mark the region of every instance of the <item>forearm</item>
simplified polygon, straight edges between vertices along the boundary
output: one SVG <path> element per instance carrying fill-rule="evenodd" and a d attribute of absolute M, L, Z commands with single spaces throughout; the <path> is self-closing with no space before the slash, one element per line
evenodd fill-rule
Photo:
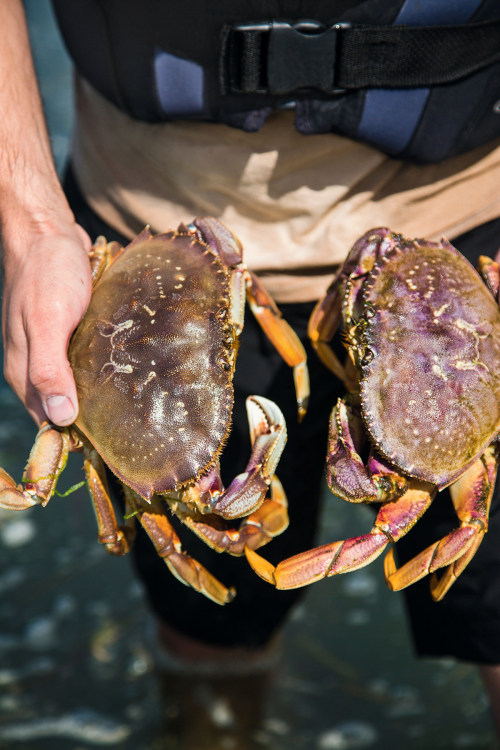
<path fill-rule="evenodd" d="M 23 6 L 21 0 L 3 0 L 0 31 L 0 111 L 5 114 L 0 119 L 0 227 L 9 252 L 16 252 L 18 243 L 15 238 L 30 231 L 49 233 L 62 224 L 72 224 L 73 218 L 62 191 L 54 166 L 32 59 Z"/>
<path fill-rule="evenodd" d="M 87 306 L 91 287 L 88 254 L 90 240 L 82 228 L 76 225 L 60 184 L 53 161 L 32 59 L 23 7 L 20 0 L 3 0 L 0 30 L 0 199 L 0 223 L 3 279 L 2 328 L 4 343 L 4 376 L 38 423 L 48 416 L 59 425 L 71 422 L 76 415 L 77 395 L 66 353 L 69 339 Z"/>

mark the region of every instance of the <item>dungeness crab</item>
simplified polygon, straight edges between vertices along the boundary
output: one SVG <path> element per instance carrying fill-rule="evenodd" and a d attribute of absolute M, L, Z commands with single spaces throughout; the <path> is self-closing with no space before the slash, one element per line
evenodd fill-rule
<path fill-rule="evenodd" d="M 382 502 L 373 527 L 368 534 L 325 545 L 283 561 L 275 568 L 250 549 L 246 554 L 256 572 L 279 588 L 295 588 L 326 577 L 360 568 L 375 559 L 389 543 L 397 541 L 412 528 L 440 491 L 448 485 L 460 525 L 397 570 L 391 548 L 384 562 L 385 576 L 390 589 L 399 590 L 432 572 L 431 591 L 434 600 L 440 600 L 477 551 L 486 531 L 497 468 L 500 424 L 500 354 L 499 265 L 486 257 L 480 258 L 480 276 L 465 258 L 446 241 L 409 240 L 384 228 L 366 233 L 354 246 L 323 300 L 319 302 L 310 320 L 310 335 L 321 358 L 346 384 L 350 392 L 332 411 L 327 459 L 327 478 L 332 492 L 351 502 Z M 328 346 L 342 318 L 349 357 L 345 369 Z M 434 571 L 445 569 L 440 579 Z"/>
<path fill-rule="evenodd" d="M 174 576 L 220 604 L 228 601 L 235 595 L 183 550 L 166 514 L 167 507 L 214 549 L 241 556 L 245 545 L 258 548 L 287 527 L 286 500 L 274 472 L 286 440 L 286 428 L 280 409 L 270 400 L 256 396 L 246 399 L 252 448 L 247 468 L 224 490 L 219 473 L 219 457 L 230 429 L 233 401 L 232 381 L 246 298 L 265 332 L 294 371 L 300 415 L 304 412 L 309 390 L 304 349 L 256 277 L 243 266 L 241 246 L 235 236 L 215 218 L 204 218 L 165 234 L 153 235 L 147 228 L 125 248 L 98 238 L 91 257 L 94 287 L 89 308 L 70 341 L 69 356 L 78 389 L 80 412 L 74 424 L 64 429 L 45 422 L 39 431 L 23 477 L 24 487 L 17 485 L 7 473 L 0 469 L 0 507 L 21 509 L 48 502 L 71 449 L 82 448 L 87 480 L 96 513 L 100 541 L 111 554 L 127 553 L 134 539 L 134 522 L 137 517 Z M 126 524 L 119 527 L 110 497 L 103 462 L 124 486 Z M 231 527 L 232 519 L 242 519 L 238 528 Z M 271 498 L 265 498 L 271 483 Z"/>

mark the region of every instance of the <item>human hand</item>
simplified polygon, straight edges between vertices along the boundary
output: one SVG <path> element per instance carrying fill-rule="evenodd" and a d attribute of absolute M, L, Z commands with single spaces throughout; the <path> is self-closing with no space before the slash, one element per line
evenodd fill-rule
<path fill-rule="evenodd" d="M 69 340 L 85 311 L 91 295 L 91 278 L 88 254 L 92 244 L 85 230 L 75 223 L 67 222 L 60 227 L 48 230 L 32 229 L 3 238 L 3 309 L 2 328 L 4 343 L 4 374 L 7 381 L 24 404 L 37 424 L 48 418 L 57 425 L 72 424 L 78 412 L 76 387 L 67 354 Z"/>

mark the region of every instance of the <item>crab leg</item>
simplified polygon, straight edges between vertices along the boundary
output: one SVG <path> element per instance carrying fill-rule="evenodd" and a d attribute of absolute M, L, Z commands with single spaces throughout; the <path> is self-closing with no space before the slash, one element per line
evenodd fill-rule
<path fill-rule="evenodd" d="M 356 385 L 345 366 L 341 363 L 331 346 L 332 341 L 340 323 L 341 315 L 341 302 L 338 286 L 332 284 L 324 298 L 318 301 L 311 315 L 308 325 L 308 334 L 312 345 L 321 360 L 329 370 L 341 380 L 349 391 L 353 390 Z"/>
<path fill-rule="evenodd" d="M 53 494 L 59 477 L 66 464 L 69 448 L 69 434 L 67 430 L 58 428 L 45 421 L 40 428 L 30 453 L 23 477 L 24 489 L 15 483 L 8 473 L 0 468 L 0 507 L 13 510 L 24 510 L 35 505 L 46 505 Z"/>
<path fill-rule="evenodd" d="M 308 332 L 312 345 L 325 365 L 343 382 L 349 391 L 356 391 L 358 386 L 358 377 L 355 368 L 351 367 L 352 351 L 351 333 L 350 328 L 355 317 L 354 311 L 365 279 L 379 256 L 384 254 L 393 241 L 388 228 L 381 227 L 370 231 L 361 237 L 353 246 L 345 262 L 330 285 L 324 298 L 318 302 L 310 318 Z M 342 316 L 347 326 L 346 332 L 350 357 L 344 367 L 331 348 L 331 342 L 339 325 Z"/>
<path fill-rule="evenodd" d="M 122 528 L 118 525 L 115 513 L 109 493 L 104 466 L 99 454 L 93 449 L 84 447 L 84 464 L 88 486 L 95 512 L 98 529 L 98 539 L 108 552 L 115 555 L 125 555 L 130 549 L 135 537 L 135 531 L 133 520 L 128 522 Z"/>
<path fill-rule="evenodd" d="M 263 397 L 252 396 L 247 398 L 246 403 L 252 447 L 252 451 L 245 472 L 235 477 L 227 489 L 220 494 L 215 492 L 205 512 L 212 512 L 227 519 L 242 517 L 254 512 L 262 503 L 286 442 L 286 427 L 283 415 L 275 403 Z"/>
<path fill-rule="evenodd" d="M 388 554 L 384 562 L 384 570 L 388 586 L 393 590 L 399 590 L 444 567 L 447 569 L 439 580 L 436 574 L 431 578 L 431 593 L 435 601 L 442 599 L 456 579 L 474 556 L 488 528 L 488 516 L 492 498 L 497 468 L 496 448 L 490 447 L 450 488 L 453 502 L 461 525 L 442 539 L 432 545 L 397 570 L 392 549 Z"/>
<path fill-rule="evenodd" d="M 486 256 L 480 256 L 478 266 L 478 270 L 486 285 L 492 293 L 495 299 L 499 302 L 500 278 L 500 271 L 499 264 Z"/>
<path fill-rule="evenodd" d="M 91 267 L 92 282 L 94 288 L 105 269 L 122 253 L 124 249 L 118 242 L 114 241 L 108 243 L 104 236 L 99 236 L 94 243 L 89 254 L 89 258 Z M 145 229 L 136 239 L 144 240 L 146 238 L 144 233 L 150 230 Z"/>
<path fill-rule="evenodd" d="M 282 533 L 288 526 L 287 499 L 280 481 L 275 475 L 271 481 L 271 497 L 264 501 L 259 508 L 244 519 L 238 529 L 233 528 L 225 529 L 217 528 L 209 523 L 197 520 L 187 513 L 182 513 L 177 507 L 175 511 L 179 518 L 196 534 L 211 547 L 219 552 L 227 552 L 235 556 L 240 556 L 244 554 L 245 544 L 253 550 L 266 544 L 273 538 Z"/>
<path fill-rule="evenodd" d="M 283 318 L 280 311 L 267 291 L 256 275 L 247 270 L 244 272 L 248 301 L 253 314 L 266 335 L 284 360 L 293 370 L 294 379 L 297 398 L 299 421 L 303 419 L 307 410 L 310 388 L 308 371 L 306 362 L 307 356 L 304 348 L 296 333 Z"/>
<path fill-rule="evenodd" d="M 126 248 L 116 241 L 107 242 L 105 237 L 99 236 L 94 243 L 89 254 L 91 268 L 93 288 L 95 287 L 105 269 L 109 266 L 123 253 Z M 147 225 L 138 236 L 134 238 L 127 248 L 136 243 L 139 244 L 152 237 L 152 233 Z"/>
<path fill-rule="evenodd" d="M 432 485 L 411 479 L 408 490 L 396 502 L 383 504 L 377 515 L 374 526 L 368 534 L 327 544 L 291 557 L 279 563 L 276 567 L 249 548 L 245 549 L 247 559 L 253 569 L 259 576 L 279 589 L 291 589 L 307 585 L 327 577 L 356 570 L 367 565 L 379 556 L 390 542 L 395 542 L 408 532 L 431 504 L 434 494 Z"/>
<path fill-rule="evenodd" d="M 182 551 L 181 543 L 165 513 L 165 507 L 155 495 L 147 506 L 142 502 L 139 496 L 127 487 L 123 487 L 129 511 L 136 512 L 141 523 L 154 545 L 158 555 L 162 558 L 172 574 L 181 582 L 203 594 L 216 603 L 222 605 L 231 601 L 234 597 L 236 592 L 233 588 L 228 588 L 219 581 L 196 560 Z"/>
<path fill-rule="evenodd" d="M 99 236 L 95 241 L 89 253 L 89 259 L 91 268 L 92 282 L 93 286 L 95 286 L 103 272 L 107 264 L 107 250 L 108 244 L 104 236 Z"/>
<path fill-rule="evenodd" d="M 273 300 L 258 278 L 252 272 L 248 271 L 242 262 L 243 250 L 242 245 L 232 232 L 214 217 L 196 218 L 190 227 L 179 227 L 178 231 L 184 229 L 195 232 L 200 230 L 204 239 L 217 251 L 227 265 L 233 268 L 231 291 L 232 308 L 231 312 L 232 322 L 239 336 L 243 327 L 245 297 L 257 321 L 286 363 L 293 368 L 294 379 L 297 398 L 299 422 L 306 414 L 309 397 L 309 378 L 306 361 L 307 357 L 305 350 L 297 335 L 284 319 Z"/>

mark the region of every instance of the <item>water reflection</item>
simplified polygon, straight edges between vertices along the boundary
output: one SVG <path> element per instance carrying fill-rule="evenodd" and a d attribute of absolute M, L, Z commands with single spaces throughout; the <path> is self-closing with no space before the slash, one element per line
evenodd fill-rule
<path fill-rule="evenodd" d="M 171 674 L 159 682 L 152 653 L 153 636 L 149 616 L 127 558 L 112 558 L 97 543 L 92 507 L 84 489 L 64 498 L 54 498 L 46 509 L 37 508 L 22 514 L 0 513 L 0 747 L 12 750 L 80 750 L 87 747 L 117 747 L 121 750 L 167 750 L 179 748 L 182 719 L 187 713 L 194 748 L 213 731 L 218 731 L 220 748 L 238 748 L 239 738 L 231 731 L 234 706 L 220 698 L 210 680 L 195 685 L 189 678 Z M 255 748 L 279 750 L 339 750 L 403 746 L 409 750 L 448 748 L 493 749 L 496 745 L 484 693 L 474 668 L 452 662 L 417 661 L 413 658 L 400 597 L 385 590 L 380 560 L 364 570 L 313 586 L 285 629 L 282 659 L 275 674 L 263 718 L 250 740 Z M 71 113 L 68 91 L 70 72 L 58 39 L 52 28 L 49 4 L 44 0 L 25 2 L 36 44 L 36 61 L 43 78 L 47 115 L 58 165 L 62 166 L 68 143 Z M 0 381 L 0 463 L 19 479 L 36 430 L 4 382 Z M 361 533 L 371 526 L 371 517 L 364 508 L 349 507 L 328 497 L 322 535 L 325 541 Z M 61 480 L 62 490 L 82 479 L 81 457 L 72 456 Z M 248 685 L 242 696 L 235 677 L 228 691 L 235 701 L 249 702 Z M 256 679 L 253 689 L 263 691 Z"/>

